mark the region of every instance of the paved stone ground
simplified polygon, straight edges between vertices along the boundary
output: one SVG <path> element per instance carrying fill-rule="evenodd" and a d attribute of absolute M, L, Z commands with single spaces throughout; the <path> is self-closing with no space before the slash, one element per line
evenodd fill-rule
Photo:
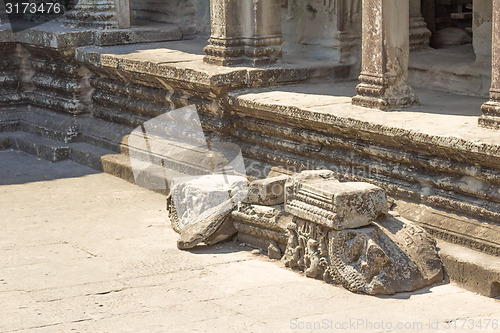
<path fill-rule="evenodd" d="M 479 296 L 451 284 L 445 283 L 410 294 L 400 294 L 390 297 L 374 297 L 355 294 L 320 281 L 306 278 L 261 255 L 253 255 L 250 249 L 231 242 L 212 247 L 201 247 L 189 252 L 176 249 L 177 236 L 166 221 L 165 198 L 109 175 L 96 172 L 69 161 L 52 164 L 21 152 L 2 151 L 0 158 L 0 332 L 69 332 L 310 332 L 314 325 L 321 325 L 319 332 L 343 331 L 412 332 L 500 332 L 500 301 Z M 474 329 L 461 329 L 465 322 L 465 328 L 474 323 Z M 447 324 L 445 320 L 457 320 Z"/>

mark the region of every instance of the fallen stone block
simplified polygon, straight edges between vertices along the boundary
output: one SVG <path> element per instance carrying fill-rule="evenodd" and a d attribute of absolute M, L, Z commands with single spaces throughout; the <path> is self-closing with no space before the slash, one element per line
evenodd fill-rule
<path fill-rule="evenodd" d="M 212 175 L 194 176 L 177 180 L 175 185 L 173 186 L 167 199 L 167 208 L 172 226 L 176 232 L 181 233 L 184 228 L 199 221 L 202 217 L 204 212 L 225 202 L 231 199 L 235 207 L 247 194 L 247 186 L 248 182 L 246 177 L 233 175 L 210 174 Z"/>
<path fill-rule="evenodd" d="M 247 194 L 247 182 L 246 177 L 231 175 L 213 174 L 208 175 L 178 179 L 167 199 L 167 207 L 171 224 L 174 230 L 182 235 L 177 243 L 179 249 L 187 249 L 195 246 L 202 242 L 211 245 L 224 240 L 232 236 L 236 233 L 230 213 Z"/>
<path fill-rule="evenodd" d="M 360 228 L 352 229 L 335 230 L 300 218 L 294 218 L 294 222 L 289 225 L 289 233 L 287 246 L 283 259 L 285 266 L 303 271 L 307 277 L 320 278 L 327 282 L 340 285 L 353 292 L 361 292 L 372 295 L 379 294 L 390 294 L 413 291 L 443 280 L 442 264 L 438 255 L 435 242 L 426 231 L 407 220 L 398 217 L 388 216 L 379 219 L 369 226 Z"/>
<path fill-rule="evenodd" d="M 268 256 L 270 259 L 279 260 L 281 259 L 282 255 L 281 251 L 276 242 L 271 242 L 268 247 Z"/>
<path fill-rule="evenodd" d="M 180 249 L 189 249 L 195 247 L 200 243 L 208 240 L 211 245 L 216 243 L 210 237 L 217 232 L 227 219 L 231 219 L 230 214 L 234 207 L 233 201 L 229 200 L 215 207 L 213 207 L 206 211 L 199 217 L 197 222 L 182 229 L 180 238 L 177 243 L 177 247 Z M 218 241 L 225 240 L 220 238 Z"/>
<path fill-rule="evenodd" d="M 329 170 L 307 170 L 300 173 L 293 173 L 287 170 L 273 167 L 267 178 L 253 181 L 249 184 L 248 191 L 248 196 L 243 201 L 244 203 L 271 206 L 283 204 L 285 199 L 285 190 L 286 184 L 297 180 L 316 179 L 334 179 L 335 177 L 334 173 Z"/>
<path fill-rule="evenodd" d="M 320 179 L 316 178 L 308 179 L 299 179 L 295 180 L 287 186 L 285 208 L 286 212 L 303 219 L 338 230 L 367 226 L 376 218 L 387 213 L 388 207 L 385 191 L 378 187 L 367 183 L 355 182 L 340 182 L 335 179 Z"/>
<path fill-rule="evenodd" d="M 230 238 L 237 233 L 237 231 L 234 226 L 232 217 L 229 214 L 223 221 L 219 228 L 213 234 L 203 241 L 205 244 L 209 245 L 213 245 L 228 239 Z"/>
<path fill-rule="evenodd" d="M 297 177 L 286 186 L 285 211 L 293 216 L 293 221 L 287 226 L 288 232 L 287 246 L 283 258 L 285 266 L 303 271 L 307 277 L 320 278 L 328 282 L 344 286 L 348 290 L 370 294 L 393 294 L 398 292 L 413 291 L 442 280 L 443 276 L 442 264 L 437 252 L 436 243 L 425 230 L 395 214 L 389 215 L 386 194 L 381 188 L 367 183 L 341 182 L 331 178 L 303 178 Z"/>
<path fill-rule="evenodd" d="M 266 206 L 240 203 L 237 208 L 231 214 L 234 221 L 234 226 L 238 232 L 238 239 L 246 243 L 262 248 L 268 248 L 272 242 L 276 243 L 281 252 L 285 249 L 287 239 L 286 234 L 286 225 L 291 222 L 292 216 L 285 214 L 282 205 L 274 206 Z"/>
<path fill-rule="evenodd" d="M 286 231 L 286 224 L 281 221 L 286 218 L 282 205 L 271 206 L 267 206 L 243 203 L 240 203 L 237 208 L 232 213 L 233 218 L 238 221 L 259 226 L 267 229 L 279 231 Z"/>
<path fill-rule="evenodd" d="M 334 172 L 330 170 L 320 169 L 322 170 L 305 170 L 299 173 L 296 173 L 292 175 L 291 180 L 294 181 L 312 179 L 332 179 L 330 180 L 336 179 L 336 176 Z"/>
<path fill-rule="evenodd" d="M 242 201 L 250 204 L 266 205 L 267 206 L 279 205 L 284 203 L 284 196 L 285 184 L 290 176 L 282 175 L 275 177 L 267 178 L 253 181 L 249 184 L 247 197 Z"/>

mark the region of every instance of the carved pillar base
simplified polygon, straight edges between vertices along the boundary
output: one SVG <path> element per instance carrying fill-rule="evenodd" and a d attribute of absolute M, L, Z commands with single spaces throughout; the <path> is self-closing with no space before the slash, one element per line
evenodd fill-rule
<path fill-rule="evenodd" d="M 500 129 L 500 92 L 490 91 L 490 100 L 481 106 L 481 110 L 483 114 L 478 121 L 479 126 L 492 129 Z"/>
<path fill-rule="evenodd" d="M 206 55 L 203 62 L 216 65 L 225 66 L 240 64 L 244 62 L 244 53 L 245 53 L 243 41 L 241 39 L 225 40 L 213 38 L 209 38 L 209 45 L 204 48 Z"/>
<path fill-rule="evenodd" d="M 205 63 L 223 66 L 246 64 L 255 65 L 262 65 L 274 63 L 280 59 L 282 54 L 281 44 L 283 40 L 281 36 L 269 37 L 271 38 L 236 39 L 228 40 L 213 38 L 209 38 L 209 45 L 204 48 L 206 55 L 204 58 Z"/>
<path fill-rule="evenodd" d="M 398 78 L 396 76 L 386 75 L 377 75 L 361 74 L 358 79 L 361 83 L 356 86 L 357 96 L 352 98 L 352 104 L 359 106 L 384 110 L 393 108 L 419 105 L 418 99 L 412 89 L 406 81 L 398 82 Z"/>
<path fill-rule="evenodd" d="M 72 10 L 67 12 L 64 24 L 69 26 L 82 27 L 111 28 L 118 28 L 118 18 L 117 20 L 115 1 L 103 0 L 79 0 Z"/>
<path fill-rule="evenodd" d="M 423 17 L 421 16 L 410 16 L 409 20 L 410 20 L 409 32 L 410 34 L 409 38 L 410 44 L 410 50 L 414 50 L 428 48 L 430 40 L 431 35 L 431 31 L 428 29 Z"/>

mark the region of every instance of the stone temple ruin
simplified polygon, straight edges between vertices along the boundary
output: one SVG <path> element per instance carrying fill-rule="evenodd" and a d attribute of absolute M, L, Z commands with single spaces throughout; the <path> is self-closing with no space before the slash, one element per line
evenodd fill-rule
<path fill-rule="evenodd" d="M 169 202 L 169 208 L 172 226 L 181 235 L 177 245 L 181 249 L 189 249 L 203 242 L 210 245 L 237 234 L 240 240 L 266 248 L 270 259 L 282 259 L 285 266 L 303 271 L 308 278 L 320 278 L 328 282 L 341 285 L 352 291 L 370 294 L 392 294 L 405 291 L 412 291 L 442 280 L 443 276 L 442 265 L 436 249 L 436 243 L 426 231 L 394 212 L 389 213 L 389 207 L 384 190 L 372 184 L 360 182 L 340 182 L 329 170 L 314 170 L 291 175 L 278 175 L 251 182 L 245 197 L 237 202 L 228 200 L 204 211 L 198 221 L 190 217 L 187 226 L 180 222 L 179 209 L 184 212 L 186 207 L 191 207 L 190 198 L 195 197 L 199 199 L 197 207 L 204 203 L 214 202 L 213 196 L 227 193 L 223 187 L 218 191 L 205 191 L 208 182 L 215 183 L 216 175 L 201 176 L 192 181 L 173 187 Z M 229 180 L 233 198 L 237 198 L 246 182 L 245 178 Z M 183 191 L 184 195 L 176 197 L 176 191 Z"/>
<path fill-rule="evenodd" d="M 69 159 L 127 180 L 166 193 L 173 229 L 180 233 L 178 248 L 187 249 L 202 243 L 214 244 L 230 237 L 267 251 L 268 255 L 312 278 L 319 278 L 351 290 L 374 294 L 414 290 L 442 280 L 444 271 L 451 280 L 489 297 L 500 297 L 500 62 L 500 2 L 489 0 L 187 0 L 170 1 L 118 0 L 71 1 L 67 11 L 50 21 L 43 15 L 0 16 L 0 148 L 26 151 L 54 162 Z M 202 136 L 183 130 L 185 125 L 168 128 L 187 140 L 164 138 L 163 115 L 191 125 L 200 123 Z M 186 117 L 182 108 L 195 105 L 197 119 Z M 211 205 L 202 206 L 198 198 L 210 198 Z"/>

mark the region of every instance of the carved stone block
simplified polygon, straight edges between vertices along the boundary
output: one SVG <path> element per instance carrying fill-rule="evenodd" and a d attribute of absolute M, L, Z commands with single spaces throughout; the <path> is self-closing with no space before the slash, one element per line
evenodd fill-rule
<path fill-rule="evenodd" d="M 279 260 L 281 259 L 282 255 L 281 251 L 276 242 L 271 242 L 267 249 L 268 251 L 268 255 L 270 259 Z"/>
<path fill-rule="evenodd" d="M 351 182 L 342 183 L 337 180 L 313 179 L 308 180 L 297 180 L 287 188 L 287 192 L 285 210 L 289 213 L 302 219 L 314 222 L 321 225 L 338 230 L 367 226 L 376 218 L 387 213 L 388 208 L 386 196 L 384 190 L 378 187 L 367 183 Z"/>
<path fill-rule="evenodd" d="M 285 175 L 281 176 L 263 179 L 254 181 L 249 184 L 247 198 L 243 200 L 246 203 L 256 204 L 268 206 L 279 205 L 284 203 L 284 194 L 285 184 L 289 177 Z"/>
<path fill-rule="evenodd" d="M 280 251 L 284 251 L 287 242 L 286 227 L 292 220 L 292 216 L 287 216 L 284 212 L 283 205 L 275 206 L 268 206 L 240 203 L 237 208 L 232 213 L 234 226 L 238 232 L 238 240 L 259 247 L 269 249 L 270 245 L 276 244 Z M 270 249 L 276 249 L 272 245 Z M 270 251 L 275 254 L 276 252 Z"/>
<path fill-rule="evenodd" d="M 185 249 L 193 247 L 202 242 L 209 244 L 214 244 L 230 237 L 236 232 L 232 225 L 231 212 L 242 198 L 246 197 L 247 179 L 242 176 L 213 174 L 179 179 L 177 184 L 172 187 L 170 195 L 167 199 L 167 206 L 170 221 L 174 230 L 181 234 L 178 244 L 178 249 Z"/>
<path fill-rule="evenodd" d="M 213 235 L 223 226 L 231 221 L 226 221 L 231 218 L 230 214 L 234 206 L 231 200 L 228 200 L 203 212 L 198 218 L 196 223 L 187 225 L 186 227 L 182 229 L 181 235 L 177 243 L 177 247 L 180 249 L 189 249 L 194 247 L 200 243 L 205 241 L 209 244 L 215 244 L 216 240 L 221 241 L 230 236 L 224 233 L 219 233 L 220 236 L 227 236 L 224 238 L 210 237 Z"/>
<path fill-rule="evenodd" d="M 437 253 L 435 241 L 421 228 L 402 218 L 389 215 L 386 194 L 381 188 L 367 183 L 340 182 L 335 179 L 316 178 L 304 179 L 298 177 L 287 185 L 286 190 L 285 211 L 294 216 L 293 220 L 288 226 L 288 240 L 283 259 L 285 266 L 303 271 L 307 277 L 320 278 L 328 282 L 338 284 L 354 292 L 363 292 L 369 294 L 391 294 L 418 289 L 441 280 L 443 276 L 441 262 Z"/>
<path fill-rule="evenodd" d="M 435 242 L 424 230 L 408 221 L 401 218 L 389 217 L 381 219 L 367 227 L 354 229 L 334 230 L 318 224 L 295 217 L 293 222 L 288 226 L 289 234 L 287 246 L 283 259 L 285 266 L 303 271 L 307 277 L 320 278 L 327 282 L 341 285 L 352 292 L 362 292 L 368 294 L 393 294 L 398 292 L 413 291 L 442 280 L 443 275 L 441 262 L 435 246 Z"/>

